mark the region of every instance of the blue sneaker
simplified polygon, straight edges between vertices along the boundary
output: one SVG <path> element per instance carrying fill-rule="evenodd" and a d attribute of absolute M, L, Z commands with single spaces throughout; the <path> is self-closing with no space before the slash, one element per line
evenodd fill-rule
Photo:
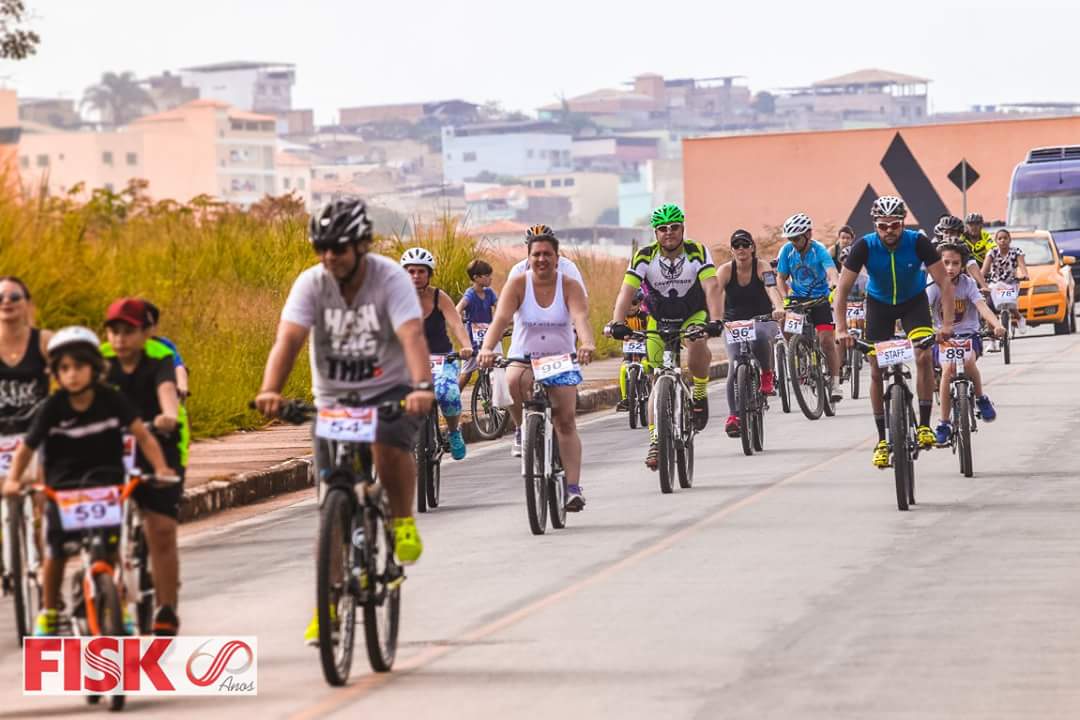
<path fill-rule="evenodd" d="M 951 423 L 942 420 L 938 425 L 935 431 L 936 439 L 936 443 L 940 446 L 948 446 L 951 440 L 952 432 Z"/>
<path fill-rule="evenodd" d="M 580 485 L 566 485 L 566 501 L 564 507 L 567 512 L 578 512 L 584 509 L 586 503 Z"/>
<path fill-rule="evenodd" d="M 976 403 L 980 417 L 987 422 L 991 422 L 995 420 L 997 415 L 996 410 L 989 397 L 985 395 L 977 398 Z"/>
<path fill-rule="evenodd" d="M 456 430 L 449 434 L 449 442 L 452 456 L 454 460 L 461 460 L 465 458 L 467 450 L 466 445 L 460 430 Z"/>

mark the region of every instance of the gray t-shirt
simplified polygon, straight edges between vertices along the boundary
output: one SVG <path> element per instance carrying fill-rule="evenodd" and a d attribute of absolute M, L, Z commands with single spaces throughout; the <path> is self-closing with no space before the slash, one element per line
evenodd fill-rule
<path fill-rule="evenodd" d="M 396 387 L 411 384 L 402 347 L 395 332 L 404 322 L 421 318 L 421 310 L 415 289 L 407 273 L 396 263 L 382 256 L 369 254 L 363 283 L 351 306 L 347 306 L 334 277 L 320 264 L 305 270 L 295 281 L 282 312 L 282 319 L 310 329 L 309 345 L 313 391 L 318 407 L 332 405 L 337 398 L 355 390 L 363 400 Z"/>
<path fill-rule="evenodd" d="M 962 273 L 954 284 L 954 315 L 953 332 L 957 335 L 968 335 L 978 333 L 980 328 L 980 321 L 976 304 L 983 299 L 976 283 L 971 277 Z M 934 284 L 927 288 L 927 295 L 933 314 L 935 325 L 939 328 L 942 322 L 941 309 L 941 294 L 938 286 Z"/>

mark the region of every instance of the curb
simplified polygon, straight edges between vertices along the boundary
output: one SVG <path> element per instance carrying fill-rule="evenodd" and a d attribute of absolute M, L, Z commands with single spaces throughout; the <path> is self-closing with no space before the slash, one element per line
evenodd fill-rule
<path fill-rule="evenodd" d="M 185 490 L 180 504 L 179 521 L 185 522 L 208 517 L 222 511 L 255 503 L 278 495 L 314 487 L 311 455 L 283 462 L 262 470 L 215 478 L 203 485 Z M 618 383 L 579 393 L 577 413 L 595 412 L 612 407 L 621 399 Z M 712 362 L 709 373 L 710 379 L 727 377 L 727 360 Z M 473 443 L 479 440 L 471 420 L 461 425 L 466 442 Z"/>

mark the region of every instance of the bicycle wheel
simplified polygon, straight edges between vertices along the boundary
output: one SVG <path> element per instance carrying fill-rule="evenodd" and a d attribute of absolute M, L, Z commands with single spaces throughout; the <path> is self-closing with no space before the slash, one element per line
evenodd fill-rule
<path fill-rule="evenodd" d="M 774 346 L 774 359 L 775 381 L 776 389 L 781 401 L 781 408 L 783 413 L 791 413 L 791 405 L 790 390 L 788 382 L 788 356 L 785 343 L 781 342 L 777 342 Z"/>
<path fill-rule="evenodd" d="M 673 493 L 674 489 L 675 461 L 675 424 L 674 420 L 675 402 L 675 396 L 674 379 L 670 376 L 662 376 L 658 380 L 654 389 L 655 399 L 655 417 L 658 445 L 658 466 L 661 492 L 665 494 Z M 690 418 L 685 418 L 688 423 Z"/>
<path fill-rule="evenodd" d="M 137 532 L 134 541 L 134 555 L 136 562 L 136 578 L 139 596 L 135 599 L 135 617 L 137 625 L 141 634 L 150 635 L 153 630 L 154 589 L 152 576 L 149 561 L 149 552 L 145 535 L 140 527 Z"/>
<path fill-rule="evenodd" d="M 544 417 L 538 413 L 531 413 L 526 416 L 523 438 L 523 451 L 527 512 L 531 531 L 535 535 L 541 535 L 545 533 L 547 522 L 547 482 L 544 476 Z"/>
<path fill-rule="evenodd" d="M 822 381 L 821 387 L 822 405 L 823 411 L 826 416 L 831 417 L 835 416 L 836 412 L 836 407 L 831 398 L 831 390 L 829 384 L 825 379 L 825 370 L 829 367 L 827 358 L 823 350 L 818 349 L 818 367 L 822 369 L 821 377 Z"/>
<path fill-rule="evenodd" d="M 440 502 L 441 480 L 441 459 L 442 455 L 445 450 L 441 450 L 434 458 L 429 459 L 428 468 L 428 474 L 426 486 L 428 506 L 433 509 L 438 507 Z M 441 449 L 448 446 L 446 435 L 435 425 L 432 429 L 432 437 L 435 437 Z"/>
<path fill-rule="evenodd" d="M 372 669 L 377 672 L 389 672 L 395 659 L 400 617 L 401 588 L 405 575 L 394 559 L 394 544 L 393 533 L 386 520 L 389 514 L 381 487 L 379 493 L 379 509 L 368 504 L 362 512 L 365 542 L 362 554 L 364 573 L 361 579 L 361 590 L 370 590 L 363 605 L 364 630 L 367 652 Z M 362 587 L 366 578 L 368 587 Z"/>
<path fill-rule="evenodd" d="M 87 619 L 92 634 L 100 636 L 120 636 L 124 634 L 120 596 L 112 574 L 104 572 L 91 575 L 91 581 L 93 588 L 89 593 L 84 592 L 86 605 Z M 126 699 L 123 694 L 108 695 L 110 710 L 120 710 L 124 707 Z"/>
<path fill-rule="evenodd" d="M 626 386 L 626 398 L 629 421 L 629 425 L 631 429 L 637 429 L 639 418 L 638 411 L 638 379 L 640 370 L 635 365 L 627 369 Z"/>
<path fill-rule="evenodd" d="M 764 438 L 764 417 L 765 413 L 766 399 L 760 390 L 760 373 L 756 368 L 752 378 L 753 390 L 753 405 L 751 414 L 753 434 L 753 446 L 755 451 L 759 452 L 763 451 Z"/>
<path fill-rule="evenodd" d="M 416 499 L 418 512 L 426 513 L 428 509 L 428 481 L 431 471 L 431 457 L 429 449 L 434 440 L 431 430 L 430 414 L 422 422 L 415 447 L 416 477 Z"/>
<path fill-rule="evenodd" d="M 549 507 L 549 514 L 551 525 L 554 529 L 562 529 L 566 527 L 566 490 L 567 480 L 562 467 L 561 458 L 559 453 L 557 436 L 553 435 L 552 441 L 553 463 L 554 472 L 548 480 L 547 488 L 547 495 Z"/>
<path fill-rule="evenodd" d="M 473 386 L 471 396 L 470 407 L 476 431 L 480 438 L 486 440 L 494 439 L 497 435 L 501 419 L 497 414 L 497 410 L 492 403 L 492 394 L 490 372 L 482 369 L 478 374 L 477 379 Z"/>
<path fill-rule="evenodd" d="M 860 376 L 862 364 L 862 353 L 854 347 L 848 350 L 851 373 L 850 382 L 852 399 L 858 399 L 860 387 Z"/>
<path fill-rule="evenodd" d="M 693 484 L 694 466 L 694 438 L 696 434 L 692 426 L 688 425 L 683 429 L 683 435 L 676 445 L 676 468 L 680 487 L 686 489 L 691 488 Z M 683 417 L 691 417 L 692 407 L 689 400 L 690 394 L 686 394 L 683 410 Z"/>
<path fill-rule="evenodd" d="M 324 677 L 331 686 L 344 685 L 350 674 L 355 636 L 356 612 L 356 599 L 347 584 L 352 575 L 351 559 L 354 524 L 354 499 L 344 488 L 332 487 L 328 490 L 321 510 L 316 563 L 316 604 L 319 629 L 319 653 Z"/>
<path fill-rule="evenodd" d="M 750 456 L 754 453 L 753 442 L 753 429 L 751 417 L 752 409 L 751 390 L 750 386 L 751 380 L 750 366 L 743 362 L 736 366 L 735 387 L 736 403 L 742 449 L 745 455 Z"/>
<path fill-rule="evenodd" d="M 641 427 L 648 428 L 648 404 L 651 387 L 648 375 L 643 370 L 638 377 L 639 384 L 637 392 L 638 402 L 639 423 Z"/>
<path fill-rule="evenodd" d="M 962 474 L 969 478 L 973 476 L 972 444 L 971 433 L 971 400 L 966 387 L 960 387 L 954 400 L 954 415 L 957 420 L 955 428 L 960 459 L 960 469 Z"/>
<path fill-rule="evenodd" d="M 889 387 L 888 408 L 889 434 L 892 447 L 897 506 L 900 511 L 907 511 L 909 507 L 908 487 L 909 483 L 910 460 L 909 437 L 909 421 L 907 415 L 907 401 L 904 395 L 904 387 L 898 383 Z"/>
<path fill-rule="evenodd" d="M 1011 352 L 1012 330 L 1011 325 L 1012 321 L 1011 312 L 1008 310 L 1003 310 L 1000 315 L 1000 321 L 1005 330 L 1005 334 L 1001 341 L 1002 345 L 1003 358 L 1006 365 L 1011 364 Z"/>
<path fill-rule="evenodd" d="M 4 509 L 5 523 L 3 529 L 3 539 L 5 556 L 10 565 L 4 569 L 10 572 L 15 610 L 17 636 L 20 641 L 33 633 L 34 622 L 40 605 L 40 595 L 35 574 L 26 568 L 27 528 L 23 513 L 28 510 L 32 512 L 32 505 L 30 501 L 24 503 L 20 497 L 9 502 Z"/>
<path fill-rule="evenodd" d="M 814 351 L 806 337 L 801 335 L 797 335 L 792 338 L 788 349 L 790 374 L 792 393 L 804 415 L 811 420 L 819 419 L 823 411 L 823 400 L 821 368 L 816 366 L 814 360 Z"/>

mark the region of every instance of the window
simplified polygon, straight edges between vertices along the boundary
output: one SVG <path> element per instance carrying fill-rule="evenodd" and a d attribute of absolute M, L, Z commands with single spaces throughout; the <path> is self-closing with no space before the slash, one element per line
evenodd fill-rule
<path fill-rule="evenodd" d="M 115 189 L 112 183 L 106 183 L 105 182 L 104 187 L 107 191 L 111 192 Z"/>
<path fill-rule="evenodd" d="M 538 180 L 534 180 L 532 183 L 532 188 L 539 188 L 541 189 L 546 187 L 546 181 L 542 179 Z"/>
<path fill-rule="evenodd" d="M 569 150 L 561 151 L 562 160 L 562 164 L 569 166 L 570 164 L 570 156 L 571 154 Z"/>
<path fill-rule="evenodd" d="M 234 131 L 239 131 L 243 130 L 244 125 L 242 121 L 233 119 L 234 120 L 230 120 L 230 129 Z"/>
<path fill-rule="evenodd" d="M 37 167 L 49 167 L 49 157 L 46 153 L 45 155 L 36 155 L 36 163 Z"/>
<path fill-rule="evenodd" d="M 477 158 L 477 154 L 474 152 L 464 152 L 463 155 L 463 162 L 475 162 Z"/>
<path fill-rule="evenodd" d="M 256 121 L 245 121 L 244 124 L 244 130 L 249 131 L 256 131 L 260 129 L 259 127 L 260 123 Z"/>
<path fill-rule="evenodd" d="M 575 186 L 575 179 L 573 178 L 565 178 L 563 181 L 563 186 L 566 187 L 571 187 Z"/>
<path fill-rule="evenodd" d="M 102 152 L 102 160 L 103 164 L 111 166 L 113 165 L 113 153 L 109 151 Z"/>
<path fill-rule="evenodd" d="M 551 183 L 551 187 L 561 187 L 562 185 L 562 180 L 560 179 L 552 179 Z"/>
<path fill-rule="evenodd" d="M 302 191 L 306 189 L 306 183 L 305 178 L 302 177 L 297 180 L 298 188 Z"/>
<path fill-rule="evenodd" d="M 282 181 L 283 189 L 287 190 L 290 189 L 290 178 L 286 177 L 284 177 Z"/>
<path fill-rule="evenodd" d="M 126 161 L 127 165 L 132 166 L 137 165 L 137 154 L 130 152 L 126 154 Z"/>

